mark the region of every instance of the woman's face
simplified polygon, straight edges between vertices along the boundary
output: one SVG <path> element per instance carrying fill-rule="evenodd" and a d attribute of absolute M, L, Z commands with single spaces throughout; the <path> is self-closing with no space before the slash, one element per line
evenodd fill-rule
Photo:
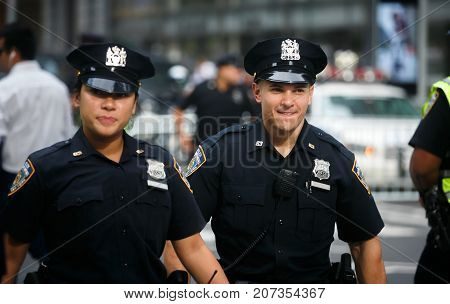
<path fill-rule="evenodd" d="M 136 107 L 136 93 L 127 93 L 123 94 L 115 93 L 109 93 L 89 87 L 83 84 L 79 93 L 75 100 L 74 105 L 80 108 L 80 113 L 83 124 L 83 131 L 88 138 L 93 137 L 99 139 L 112 139 L 121 135 L 124 128 L 135 111 Z"/>

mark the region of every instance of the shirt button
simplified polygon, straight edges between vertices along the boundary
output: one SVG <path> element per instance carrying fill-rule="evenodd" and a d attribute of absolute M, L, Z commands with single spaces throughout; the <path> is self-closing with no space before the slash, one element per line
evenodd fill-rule
<path fill-rule="evenodd" d="M 129 265 L 126 263 L 124 263 L 123 266 L 126 267 Z"/>
<path fill-rule="evenodd" d="M 120 200 L 123 201 L 124 199 L 124 195 L 120 195 Z"/>
<path fill-rule="evenodd" d="M 122 231 L 122 235 L 126 235 L 127 234 L 127 230 L 125 227 Z"/>
<path fill-rule="evenodd" d="M 283 255 L 284 251 L 283 253 L 283 250 L 279 250 L 281 249 L 277 250 L 277 253 L 281 255 Z"/>
<path fill-rule="evenodd" d="M 280 219 L 279 221 L 279 225 L 283 225 L 284 224 L 283 219 Z"/>
<path fill-rule="evenodd" d="M 242 199 L 241 195 L 237 195 L 237 200 L 239 201 L 243 200 Z"/>

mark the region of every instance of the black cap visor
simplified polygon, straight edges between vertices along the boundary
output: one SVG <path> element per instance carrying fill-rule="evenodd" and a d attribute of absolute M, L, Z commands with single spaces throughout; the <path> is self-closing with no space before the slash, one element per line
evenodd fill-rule
<path fill-rule="evenodd" d="M 272 70 L 270 71 L 265 71 L 260 74 L 257 74 L 256 77 L 257 79 L 261 79 L 273 82 L 286 83 L 292 84 L 301 83 L 306 83 L 311 84 L 315 83 L 315 77 L 314 77 L 307 73 L 293 70 L 282 70 L 284 71 L 276 70 Z"/>
<path fill-rule="evenodd" d="M 120 81 L 101 78 L 91 77 L 80 77 L 81 82 L 90 87 L 99 90 L 109 93 L 117 93 L 121 94 L 125 93 L 126 94 L 130 93 L 137 92 L 139 88 L 137 85 Z"/>

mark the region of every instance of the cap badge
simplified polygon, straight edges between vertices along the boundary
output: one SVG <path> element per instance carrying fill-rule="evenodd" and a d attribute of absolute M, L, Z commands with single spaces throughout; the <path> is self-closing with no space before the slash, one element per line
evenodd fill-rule
<path fill-rule="evenodd" d="M 164 164 L 161 162 L 156 161 L 151 159 L 147 159 L 148 167 L 147 172 L 151 178 L 155 179 L 156 180 L 161 180 L 166 178 L 166 175 L 164 169 Z"/>
<path fill-rule="evenodd" d="M 299 45 L 296 41 L 297 40 L 285 39 L 281 44 L 281 60 L 300 60 Z"/>
<path fill-rule="evenodd" d="M 314 176 L 320 180 L 327 179 L 330 177 L 330 170 L 329 172 L 330 163 L 324 160 L 314 159 L 315 167 L 314 165 L 313 172 Z"/>
<path fill-rule="evenodd" d="M 125 67 L 126 65 L 126 60 L 127 54 L 124 48 L 119 48 L 118 46 L 111 47 L 109 47 L 106 54 L 106 59 L 105 66 L 121 67 Z"/>

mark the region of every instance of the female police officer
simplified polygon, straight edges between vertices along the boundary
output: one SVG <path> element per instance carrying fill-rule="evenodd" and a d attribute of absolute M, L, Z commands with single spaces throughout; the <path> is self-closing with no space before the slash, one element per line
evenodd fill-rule
<path fill-rule="evenodd" d="M 39 273 L 45 282 L 56 283 L 163 283 L 167 274 L 160 260 L 166 239 L 172 240 L 177 253 L 198 282 L 206 282 L 215 274 L 213 281 L 218 283 L 227 281 L 219 265 L 199 235 L 205 223 L 196 205 L 189 186 L 174 158 L 162 148 L 138 141 L 127 135 L 123 130 L 135 109 L 140 79 L 153 77 L 154 68 L 149 58 L 118 44 L 83 45 L 69 54 L 66 60 L 79 71 L 79 90 L 75 103 L 80 108 L 82 126 L 73 138 L 31 154 L 18 174 L 9 193 L 9 202 L 5 212 L 6 233 L 4 238 L 6 249 L 7 271 L 1 281 L 11 282 L 21 266 L 29 245 L 39 228 L 43 229 L 49 254 L 41 266 Z"/>

